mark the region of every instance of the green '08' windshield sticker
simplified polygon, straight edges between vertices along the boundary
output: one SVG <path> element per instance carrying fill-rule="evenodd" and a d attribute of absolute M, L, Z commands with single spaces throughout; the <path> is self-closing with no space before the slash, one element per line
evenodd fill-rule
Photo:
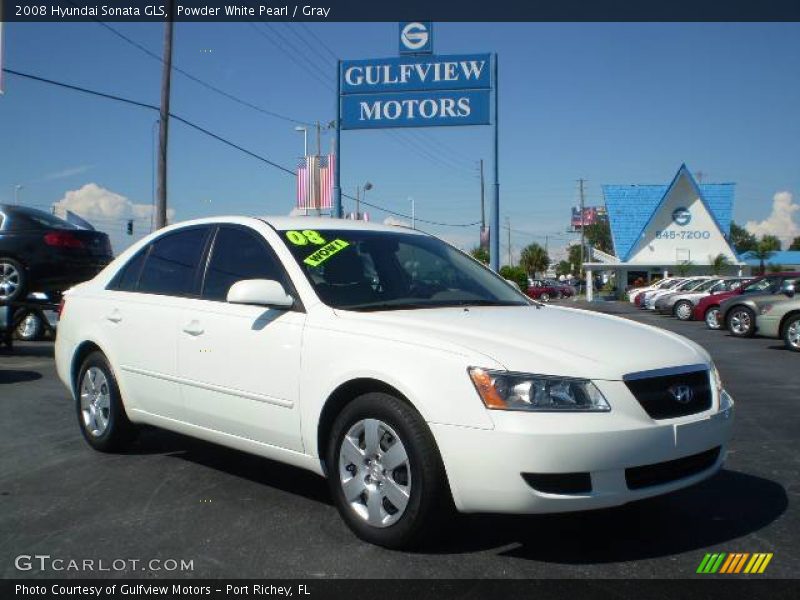
<path fill-rule="evenodd" d="M 340 239 L 336 239 L 320 248 L 306 258 L 305 258 L 303 262 L 308 265 L 314 267 L 318 266 L 327 260 L 332 256 L 349 246 L 349 243 Z"/>

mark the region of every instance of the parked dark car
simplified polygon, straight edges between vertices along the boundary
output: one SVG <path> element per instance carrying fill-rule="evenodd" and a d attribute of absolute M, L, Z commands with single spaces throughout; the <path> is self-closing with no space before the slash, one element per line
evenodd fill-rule
<path fill-rule="evenodd" d="M 724 319 L 720 318 L 719 311 L 721 303 L 728 298 L 745 294 L 752 294 L 765 293 L 770 289 L 774 291 L 780 289 L 783 279 L 800 275 L 796 272 L 782 272 L 759 276 L 735 289 L 707 296 L 701 299 L 693 309 L 693 319 L 703 321 L 709 329 L 718 330 L 724 326 Z"/>
<path fill-rule="evenodd" d="M 61 292 L 78 283 L 92 278 L 113 259 L 113 254 L 108 236 L 104 233 L 91 230 L 80 229 L 68 222 L 46 212 L 22 206 L 0 204 L 0 302 L 11 302 L 23 299 L 31 292 Z"/>
<path fill-rule="evenodd" d="M 540 300 L 546 302 L 552 299 L 559 299 L 563 297 L 571 297 L 575 295 L 575 290 L 572 286 L 563 284 L 557 281 L 549 279 L 531 279 L 526 293 L 531 298 Z"/>

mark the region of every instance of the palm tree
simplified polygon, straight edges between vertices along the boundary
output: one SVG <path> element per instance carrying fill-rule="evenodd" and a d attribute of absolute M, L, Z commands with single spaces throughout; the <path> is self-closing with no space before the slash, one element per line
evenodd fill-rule
<path fill-rule="evenodd" d="M 529 274 L 535 276 L 537 272 L 542 272 L 547 270 L 550 262 L 549 256 L 543 247 L 536 243 L 532 243 L 524 248 L 521 253 L 520 260 L 520 266 Z"/>
<path fill-rule="evenodd" d="M 489 252 L 487 249 L 477 246 L 470 250 L 470 255 L 477 260 L 485 264 L 488 264 L 490 260 Z"/>
<path fill-rule="evenodd" d="M 759 260 L 759 274 L 762 275 L 765 273 L 765 262 L 769 260 L 774 254 L 774 246 L 771 240 L 765 239 L 766 237 L 759 241 L 755 249 L 750 254 L 755 258 Z"/>
<path fill-rule="evenodd" d="M 727 256 L 721 253 L 719 253 L 716 257 L 712 258 L 711 267 L 712 274 L 716 275 L 720 275 L 731 263 Z"/>

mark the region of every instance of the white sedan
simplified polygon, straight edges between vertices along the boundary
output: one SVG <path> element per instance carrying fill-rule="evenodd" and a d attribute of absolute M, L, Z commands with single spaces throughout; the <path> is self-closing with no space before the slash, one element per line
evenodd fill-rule
<path fill-rule="evenodd" d="M 706 479 L 721 467 L 733 419 L 733 405 L 708 354 L 697 344 L 669 332 L 611 316 L 533 302 L 480 263 L 437 238 L 413 230 L 332 219 L 227 217 L 191 221 L 165 228 L 134 244 L 93 280 L 73 288 L 66 296 L 56 339 L 57 372 L 73 396 L 82 435 L 97 451 L 118 451 L 133 439 L 139 424 L 155 425 L 310 470 L 328 478 L 333 498 L 344 520 L 360 538 L 389 547 L 409 547 L 429 535 L 441 511 L 527 513 L 572 511 L 611 506 L 676 490 Z"/>

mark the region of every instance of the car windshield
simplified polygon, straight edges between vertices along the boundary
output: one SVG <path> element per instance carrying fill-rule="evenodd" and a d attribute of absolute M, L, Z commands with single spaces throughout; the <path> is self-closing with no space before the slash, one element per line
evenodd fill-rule
<path fill-rule="evenodd" d="M 692 291 L 699 292 L 704 292 L 716 287 L 720 282 L 714 279 L 703 282 Z"/>
<path fill-rule="evenodd" d="M 675 289 L 678 291 L 691 291 L 702 283 L 702 281 L 692 280 L 688 280 Z"/>
<path fill-rule="evenodd" d="M 332 230 L 286 230 L 279 233 L 321 300 L 333 308 L 364 311 L 430 308 L 450 306 L 523 306 L 532 303 L 505 280 L 463 253 L 434 237 L 411 233 L 358 230 Z"/>

